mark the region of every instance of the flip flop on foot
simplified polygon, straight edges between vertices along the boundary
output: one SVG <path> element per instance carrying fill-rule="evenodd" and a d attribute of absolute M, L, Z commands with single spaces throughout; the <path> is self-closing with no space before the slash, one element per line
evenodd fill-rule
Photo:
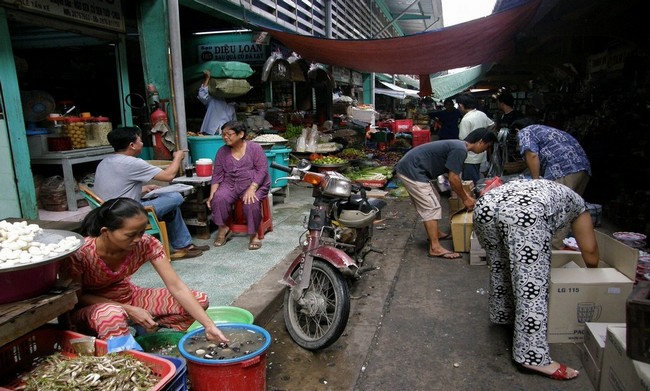
<path fill-rule="evenodd" d="M 441 235 L 437 238 L 440 240 L 442 240 L 451 239 L 452 237 L 451 233 L 446 233 Z"/>
<path fill-rule="evenodd" d="M 214 246 L 216 247 L 220 247 L 226 244 L 229 240 L 232 234 L 232 232 L 229 228 L 226 233 L 225 233 L 223 237 L 219 237 L 219 235 L 214 242 Z"/>
<path fill-rule="evenodd" d="M 262 242 L 260 241 L 252 241 L 254 242 L 250 242 L 248 248 L 250 250 L 257 250 L 262 247 Z"/>
<path fill-rule="evenodd" d="M 429 252 L 428 256 L 429 258 L 433 258 L 450 259 L 450 260 L 462 258 L 460 254 L 454 252 L 448 251 L 449 252 L 444 252 L 440 254 L 430 254 Z"/>
<path fill-rule="evenodd" d="M 564 364 L 560 363 L 558 368 L 551 374 L 545 373 L 539 370 L 533 369 L 529 366 L 529 368 L 521 364 L 517 364 L 517 369 L 522 373 L 539 375 L 550 378 L 556 380 L 570 380 L 574 379 L 580 375 L 578 371 L 568 367 Z"/>

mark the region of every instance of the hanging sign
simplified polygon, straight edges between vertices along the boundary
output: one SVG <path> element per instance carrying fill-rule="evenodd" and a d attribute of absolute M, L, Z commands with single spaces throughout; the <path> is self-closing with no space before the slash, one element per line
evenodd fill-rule
<path fill-rule="evenodd" d="M 349 84 L 350 82 L 350 70 L 346 68 L 337 66 L 332 66 L 332 75 L 335 81 L 344 83 Z"/>
<path fill-rule="evenodd" d="M 90 25 L 120 32 L 125 32 L 124 18 L 122 13 L 121 0 L 18 0 L 20 9 L 31 11 L 63 19 L 71 20 Z"/>
<path fill-rule="evenodd" d="M 242 42 L 231 42 L 220 44 L 207 44 L 198 46 L 198 53 L 200 62 L 217 61 L 234 61 L 243 62 L 251 64 L 258 63 L 264 63 L 266 59 L 264 46 L 259 44 L 244 41 Z"/>
<path fill-rule="evenodd" d="M 361 86 L 363 85 L 363 81 L 362 74 L 359 72 L 352 71 L 351 76 L 352 84 L 356 86 Z"/>

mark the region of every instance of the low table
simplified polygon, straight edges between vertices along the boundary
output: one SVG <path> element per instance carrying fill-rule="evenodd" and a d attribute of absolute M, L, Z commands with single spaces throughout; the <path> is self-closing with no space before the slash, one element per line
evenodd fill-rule
<path fill-rule="evenodd" d="M 193 177 L 182 176 L 173 179 L 171 183 L 180 183 L 190 185 L 194 187 L 192 194 L 187 197 L 181 206 L 181 210 L 185 224 L 196 228 L 196 236 L 200 239 L 210 239 L 210 233 L 211 214 L 206 204 L 209 195 L 212 177 L 192 176 Z"/>

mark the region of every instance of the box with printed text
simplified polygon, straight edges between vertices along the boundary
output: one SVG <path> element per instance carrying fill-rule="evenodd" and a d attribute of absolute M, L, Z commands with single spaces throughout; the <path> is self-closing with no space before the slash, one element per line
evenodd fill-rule
<path fill-rule="evenodd" d="M 548 343 L 578 343 L 584 341 L 584 326 L 586 322 L 599 322 L 614 323 L 625 322 L 625 303 L 632 290 L 638 258 L 638 251 L 596 230 L 596 238 L 598 243 L 601 261 L 598 268 L 586 268 L 580 253 L 571 251 L 554 251 L 551 260 L 551 278 L 549 291 Z"/>

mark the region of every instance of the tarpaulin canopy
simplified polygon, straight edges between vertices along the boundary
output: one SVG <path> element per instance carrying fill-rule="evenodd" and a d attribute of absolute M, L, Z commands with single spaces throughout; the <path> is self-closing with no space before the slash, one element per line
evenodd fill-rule
<path fill-rule="evenodd" d="M 386 91 L 383 89 L 375 89 L 375 93 L 381 93 L 385 95 L 396 97 L 403 99 L 407 96 L 414 97 L 418 98 L 418 90 L 409 89 L 398 86 L 389 82 L 381 81 L 382 84 L 386 86 L 390 90 Z"/>
<path fill-rule="evenodd" d="M 515 35 L 526 27 L 535 14 L 541 0 L 532 0 L 524 4 L 478 19 L 430 32 L 395 38 L 363 40 L 338 40 L 306 36 L 265 28 L 272 36 L 306 60 L 345 67 L 359 71 L 399 74 L 427 75 L 446 70 L 494 62 L 513 52 L 515 45 Z M 421 81 L 429 78 L 420 76 Z M 427 89 L 422 85 L 421 90 Z"/>
<path fill-rule="evenodd" d="M 440 75 L 435 77 L 431 77 L 430 81 L 432 89 L 432 95 L 437 98 L 443 100 L 449 97 L 451 97 L 465 90 L 473 85 L 489 70 L 490 66 L 477 65 L 458 72 L 445 75 Z"/>

